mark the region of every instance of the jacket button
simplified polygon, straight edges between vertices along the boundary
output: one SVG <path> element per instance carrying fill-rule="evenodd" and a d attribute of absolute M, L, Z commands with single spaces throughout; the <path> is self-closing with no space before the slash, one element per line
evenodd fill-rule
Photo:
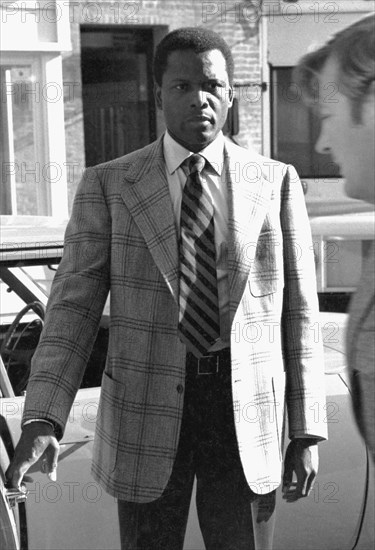
<path fill-rule="evenodd" d="M 178 384 L 177 387 L 177 391 L 179 394 L 183 393 L 184 389 L 183 385 L 182 384 Z"/>

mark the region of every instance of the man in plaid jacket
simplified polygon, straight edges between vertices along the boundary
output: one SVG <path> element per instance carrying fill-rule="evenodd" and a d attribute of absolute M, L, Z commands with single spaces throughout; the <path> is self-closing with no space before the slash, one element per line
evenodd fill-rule
<path fill-rule="evenodd" d="M 44 331 L 35 357 L 27 392 L 22 435 L 7 477 L 17 487 L 30 464 L 44 453 L 49 473 L 56 469 L 58 444 L 96 335 L 105 301 L 110 290 L 111 315 L 108 357 L 103 379 L 93 462 L 93 475 L 110 494 L 118 498 L 122 549 L 149 548 L 167 549 L 182 548 L 194 476 L 197 480 L 197 506 L 201 530 L 208 549 L 272 548 L 276 488 L 281 482 L 285 402 L 287 411 L 290 442 L 285 457 L 284 488 L 288 494 L 295 471 L 298 480 L 294 498 L 307 496 L 317 472 L 317 442 L 326 438 L 326 426 L 315 410 L 324 406 L 322 343 L 314 341 L 314 331 L 310 329 L 319 320 L 311 237 L 301 184 L 293 168 L 241 148 L 223 137 L 222 128 L 233 99 L 233 61 L 229 47 L 217 33 L 197 28 L 183 28 L 170 33 L 159 43 L 154 60 L 155 94 L 158 107 L 163 111 L 167 130 L 154 144 L 86 171 L 77 192 L 65 240 L 65 251 L 51 291 Z M 197 357 L 179 338 L 180 267 L 179 246 L 181 200 L 186 177 L 183 161 L 194 153 L 204 156 L 203 186 L 213 202 L 220 334 L 203 357 Z"/>

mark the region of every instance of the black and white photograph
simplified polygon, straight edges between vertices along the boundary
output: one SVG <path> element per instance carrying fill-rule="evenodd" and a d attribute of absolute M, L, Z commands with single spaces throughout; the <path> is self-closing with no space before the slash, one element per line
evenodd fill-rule
<path fill-rule="evenodd" d="M 0 0 L 0 167 L 0 547 L 5 550 L 374 550 L 375 539 L 375 0 L 98 0 Z"/>

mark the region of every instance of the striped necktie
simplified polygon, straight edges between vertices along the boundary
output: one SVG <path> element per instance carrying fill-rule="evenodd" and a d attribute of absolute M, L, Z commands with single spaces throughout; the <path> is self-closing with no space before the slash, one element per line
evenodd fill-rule
<path fill-rule="evenodd" d="M 205 160 L 200 154 L 193 154 L 188 160 L 189 174 L 184 188 L 181 207 L 180 242 L 180 296 L 179 303 L 180 307 L 178 331 L 180 339 L 187 345 L 188 349 L 198 357 L 204 355 L 214 342 L 218 339 L 220 332 L 215 251 L 213 206 L 209 196 L 202 186 L 202 178 L 201 173 L 205 164 Z"/>

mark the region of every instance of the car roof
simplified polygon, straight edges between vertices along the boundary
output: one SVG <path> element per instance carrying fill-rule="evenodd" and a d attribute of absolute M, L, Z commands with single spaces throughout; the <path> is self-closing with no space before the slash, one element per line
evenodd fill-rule
<path fill-rule="evenodd" d="M 0 261 L 2 264 L 15 261 L 34 260 L 41 260 L 49 258 L 59 258 L 62 256 L 64 236 L 66 226 L 68 220 L 64 219 L 47 216 L 22 216 L 0 215 Z"/>
<path fill-rule="evenodd" d="M 373 241 L 375 232 L 375 218 L 374 211 L 362 212 L 350 213 L 312 217 L 310 220 L 310 224 L 313 235 L 320 235 L 335 238 L 350 237 L 350 239 L 358 238 L 364 240 L 368 239 Z"/>

